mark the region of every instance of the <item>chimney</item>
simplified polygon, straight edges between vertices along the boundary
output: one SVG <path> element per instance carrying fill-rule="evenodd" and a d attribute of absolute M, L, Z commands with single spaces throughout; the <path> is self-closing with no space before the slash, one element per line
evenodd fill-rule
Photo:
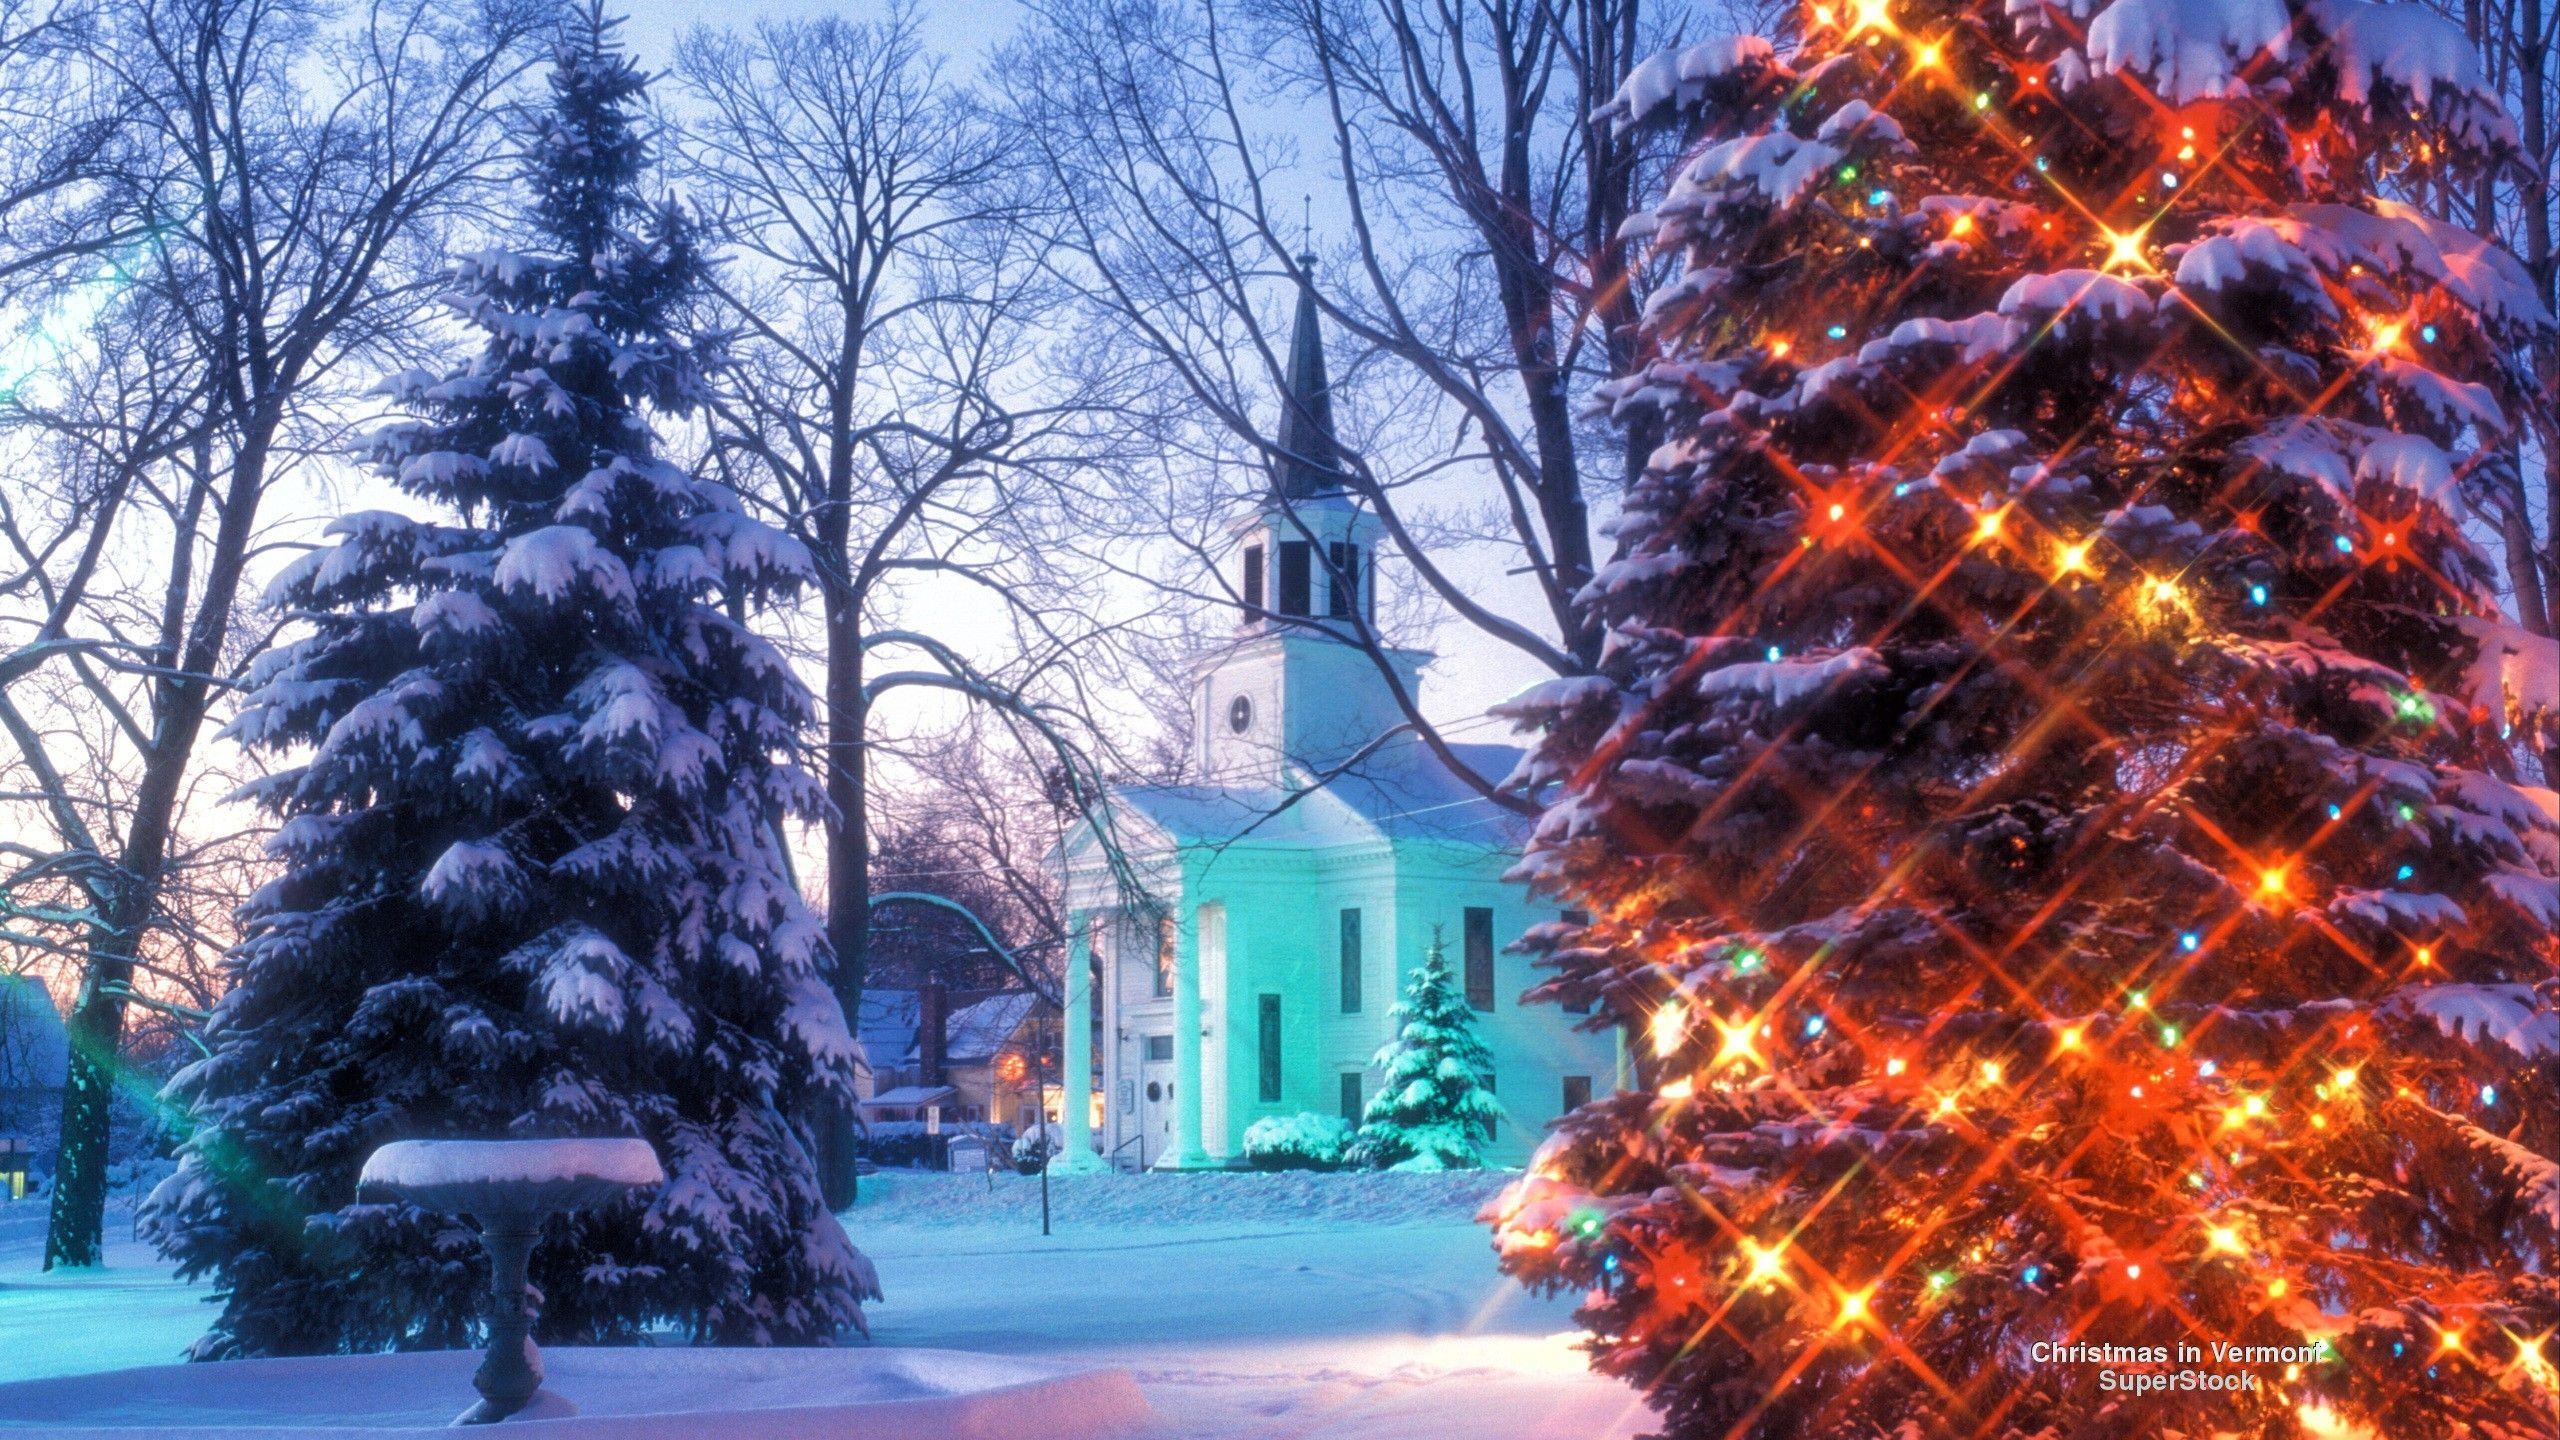
<path fill-rule="evenodd" d="M 929 979 L 920 986 L 918 993 L 918 1027 L 916 1040 L 919 1066 L 919 1083 L 927 1088 L 944 1084 L 949 1002 L 947 987 L 938 979 Z"/>

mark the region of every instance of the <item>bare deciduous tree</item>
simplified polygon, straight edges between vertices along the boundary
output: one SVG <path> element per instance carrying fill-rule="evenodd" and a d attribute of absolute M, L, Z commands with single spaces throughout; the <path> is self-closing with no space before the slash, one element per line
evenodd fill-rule
<path fill-rule="evenodd" d="M 1252 472 L 1283 461 L 1285 343 L 1272 322 L 1302 286 L 1353 353 L 1334 385 L 1348 487 L 1376 514 L 1431 612 L 1473 627 L 1543 670 L 1571 675 L 1596 663 L 1601 640 L 1574 602 L 1594 572 L 1592 506 L 1614 494 L 1651 448 L 1642 431 L 1621 438 L 1584 418 L 1592 383 L 1631 364 L 1643 294 L 1641 252 L 1621 233 L 1640 183 L 1635 144 L 1593 118 L 1658 36 L 1632 0 L 1262 0 L 1231 8 L 1206 0 L 1043 3 L 1002 69 L 1041 80 L 1011 90 L 1012 143 L 1039 159 L 1062 209 L 1066 275 L 1123 342 L 1105 364 L 1132 378 L 1123 400 L 1189 440 L 1213 472 L 1240 449 Z M 1326 190 L 1325 213 L 1346 233 L 1316 269 L 1297 200 L 1310 182 Z M 1406 717 L 1454 771 L 1506 803 L 1525 806 L 1459 760 L 1408 694 Z M 1486 594 L 1485 569 L 1529 576 L 1534 609 L 1507 608 Z M 1207 556 L 1211 505 L 1188 515 L 1197 560 Z M 1354 620 L 1392 686 L 1385 640 Z M 1476 564 L 1451 564 L 1450 540 L 1477 547 Z M 1230 603 L 1250 603 L 1213 578 L 1207 590 Z"/>
<path fill-rule="evenodd" d="M 156 315 L 151 327 L 92 326 L 99 353 L 162 346 L 184 355 L 195 413 L 179 446 L 165 436 L 105 461 L 128 485 L 152 487 L 162 528 L 139 532 L 162 559 L 146 624 L 127 625 L 65 579 L 23 677 L 54 655 L 116 655 L 144 681 L 115 724 L 129 748 L 109 797 L 80 797 L 33 725 L 9 725 L 20 767 L 35 778 L 53 852 L 82 858 L 97 916 L 82 926 L 47 1265 L 93 1265 L 99 1256 L 109 1101 L 147 937 L 182 924 L 170 882 L 189 845 L 181 830 L 203 728 L 249 651 L 239 621 L 245 583 L 259 552 L 263 499 L 308 447 L 330 442 L 361 356 L 380 360 L 419 323 L 449 224 L 476 209 L 494 175 L 498 117 L 550 14 L 540 0 L 370 0 L 331 6 L 290 0 L 133 0 L 102 11 L 80 59 L 124 116 L 119 164 L 103 180 L 106 206 L 139 237 L 118 276 Z M 83 820 L 83 802 L 101 802 L 106 825 Z M 90 524 L 113 518 L 101 503 Z"/>
<path fill-rule="evenodd" d="M 840 1002 L 857 1014 L 869 964 L 873 711 L 884 692 L 928 688 L 1080 733 L 1070 745 L 1081 754 L 1093 736 L 1072 702 L 1076 674 L 1057 662 L 1092 632 L 1093 620 L 1062 597 L 1073 584 L 1069 550 L 1053 542 L 1068 510 L 1059 480 L 1076 463 L 1099 463 L 1088 407 L 1044 379 L 1036 351 L 1051 311 L 1036 228 L 1015 223 L 999 186 L 1005 153 L 964 92 L 945 84 L 905 6 L 872 23 L 828 19 L 687 34 L 677 62 L 687 101 L 677 133 L 680 168 L 732 250 L 719 283 L 733 361 L 709 405 L 711 455 L 741 493 L 770 508 L 815 557 L 825 704 L 826 891 Z M 919 587 L 983 602 L 988 618 L 967 646 L 900 623 L 901 597 Z M 851 1198 L 852 1160 L 841 1124 L 828 1129 L 824 1174 L 837 1204 Z M 985 660 L 987 631 L 1010 647 L 1009 660 Z"/>

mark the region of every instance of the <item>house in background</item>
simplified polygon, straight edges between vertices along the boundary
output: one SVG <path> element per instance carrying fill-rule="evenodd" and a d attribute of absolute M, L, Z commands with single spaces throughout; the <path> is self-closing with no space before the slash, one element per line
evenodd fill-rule
<path fill-rule="evenodd" d="M 0 975 L 0 1202 L 24 1195 L 32 1180 L 33 1166 L 51 1156 L 68 1068 L 69 1049 L 61 1018 L 45 988 L 29 977 Z"/>
<path fill-rule="evenodd" d="M 1487 1159 L 1521 1164 L 1556 1116 L 1618 1086 L 1620 1037 L 1581 1031 L 1560 1007 L 1519 1003 L 1537 976 L 1509 947 L 1529 926 L 1562 918 L 1502 879 L 1526 842 L 1526 822 L 1455 776 L 1404 723 L 1430 656 L 1389 650 L 1385 670 L 1353 637 L 1372 618 L 1378 522 L 1342 488 L 1314 299 L 1300 295 L 1279 444 L 1286 456 L 1256 512 L 1237 527 L 1233 566 L 1246 611 L 1235 638 L 1201 660 L 1193 678 L 1197 784 L 1113 788 L 1115 836 L 1145 895 L 1134 904 L 1090 825 L 1069 836 L 1059 855 L 1071 940 L 1064 1054 L 1070 1091 L 1099 1055 L 1104 1101 L 1098 1127 L 1066 1117 L 1067 1168 L 1216 1168 L 1240 1162 L 1242 1132 L 1257 1119 L 1312 1110 L 1356 1120 L 1379 1079 L 1373 1064 L 1404 978 L 1439 934 L 1494 1060 L 1489 1082 L 1508 1112 Z M 1519 757 L 1508 745 L 1461 745 L 1457 755 L 1480 776 L 1503 777 Z M 1077 1044 L 1097 1009 L 1096 1041 Z"/>
<path fill-rule="evenodd" d="M 857 1030 L 870 1063 L 858 1088 L 873 1119 L 920 1120 L 928 1104 L 947 1122 L 991 1121 L 1023 1130 L 1056 1106 L 1057 1009 L 1026 990 L 945 995 L 928 991 L 872 989 L 864 991 Z M 1050 1092 L 1043 1106 L 1042 1079 Z"/>

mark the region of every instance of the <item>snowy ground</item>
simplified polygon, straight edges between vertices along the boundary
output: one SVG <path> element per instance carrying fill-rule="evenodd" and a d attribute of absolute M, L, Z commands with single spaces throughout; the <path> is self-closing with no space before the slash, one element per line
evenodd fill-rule
<path fill-rule="evenodd" d="M 1589 1375 L 1568 1341 L 1570 1301 L 1529 1298 L 1494 1270 L 1485 1234 L 1468 1216 L 1499 1180 L 1484 1176 L 1106 1176 L 1053 1180 L 1054 1236 L 1039 1236 L 1037 1182 L 894 1173 L 870 1178 L 848 1228 L 878 1264 L 889 1299 L 871 1312 L 879 1344 L 983 1351 L 1125 1367 L 1136 1375 L 1158 1417 L 1151 1435 L 1190 1440 L 1380 1440 L 1463 1434 L 1474 1440 L 1611 1440 L 1641 1433 L 1648 1417 L 1626 1389 Z M 171 1282 L 138 1245 L 111 1244 L 106 1270 L 72 1279 L 39 1275 L 34 1206 L 0 1206 L 0 1381 L 167 1362 L 203 1325 L 202 1291 Z"/>

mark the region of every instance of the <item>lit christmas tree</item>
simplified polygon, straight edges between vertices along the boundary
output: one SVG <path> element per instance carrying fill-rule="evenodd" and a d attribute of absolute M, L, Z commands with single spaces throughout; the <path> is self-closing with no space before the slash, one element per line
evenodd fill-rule
<path fill-rule="evenodd" d="M 2491 174 L 2513 133 L 2457 31 L 2416 7 L 2343 0 L 2119 0 L 2114 4 L 1866 2 L 1805 9 L 1793 47 L 1719 39 L 1647 63 L 1620 93 L 1617 124 L 1684 118 L 1694 139 L 1646 225 L 1683 273 L 1649 308 L 1649 364 L 1608 394 L 1669 424 L 1587 600 L 1611 629 L 1603 676 L 1542 685 L 1511 708 L 1544 733 L 1527 778 L 1562 785 L 1523 870 L 1596 918 L 1538 932 L 1550 999 L 1590 1003 L 1639 1050 L 1642 1084 L 1570 1116 L 1493 1211 L 1506 1267 L 1533 1284 L 1584 1289 L 1594 1363 L 1645 1388 L 1673 1437 L 2511 1437 L 2560 1435 L 2550 1336 L 2560 1322 L 2559 823 L 2518 757 L 2552 740 L 2550 647 L 2502 623 L 2490 563 L 2464 534 L 2464 486 L 2511 457 L 2512 419 L 2531 398 L 2515 357 L 2552 328 L 2515 260 L 2403 203 Z M 2128 1395 L 2100 1373 L 2253 1375 L 2257 1388 Z M 2199 1349 L 2196 1364 L 2088 1366 L 2037 1345 Z M 2276 1361 L 2216 1363 L 2215 1344 L 2263 1347 Z"/>
<path fill-rule="evenodd" d="M 1353 1152 L 1369 1166 L 1432 1171 L 1476 1168 L 1503 1110 L 1483 1080 L 1494 1064 L 1447 964 L 1443 942 L 1436 926 L 1426 956 L 1407 977 L 1402 997 L 1389 1016 L 1396 1036 L 1378 1051 L 1372 1062 L 1383 1072 L 1380 1088 L 1365 1107 Z"/>
<path fill-rule="evenodd" d="M 142 1223 L 186 1275 L 211 1275 L 224 1303 L 200 1358 L 462 1345 L 476 1332 L 488 1279 L 481 1245 L 456 1218 L 355 1200 L 359 1165 L 383 1141 L 442 1136 L 643 1136 L 670 1176 L 658 1193 L 552 1222 L 533 1263 L 545 1339 L 628 1342 L 659 1326 L 720 1343 L 821 1343 L 859 1323 L 870 1272 L 821 1202 L 806 1137 L 790 1118 L 813 1092 L 850 1096 L 855 1051 L 827 980 L 824 932 L 792 886 L 774 822 L 818 793 L 783 753 L 814 707 L 786 660 L 731 613 L 806 576 L 797 544 L 743 514 L 734 495 L 657 457 L 653 418 L 691 404 L 702 362 L 678 326 L 703 264 L 681 212 L 643 202 L 642 78 L 592 7 L 565 42 L 529 140 L 530 246 L 463 260 L 453 307 L 487 338 L 474 358 L 445 374 L 408 373 L 386 387 L 421 418 L 387 426 L 374 443 L 385 476 L 447 518 L 352 514 L 273 588 L 314 632 L 266 661 L 232 733 L 291 760 L 250 790 L 283 819 L 272 844 L 285 870 L 247 904 L 229 990 L 207 1031 L 213 1053 L 177 1080 L 200 1125 Z"/>

